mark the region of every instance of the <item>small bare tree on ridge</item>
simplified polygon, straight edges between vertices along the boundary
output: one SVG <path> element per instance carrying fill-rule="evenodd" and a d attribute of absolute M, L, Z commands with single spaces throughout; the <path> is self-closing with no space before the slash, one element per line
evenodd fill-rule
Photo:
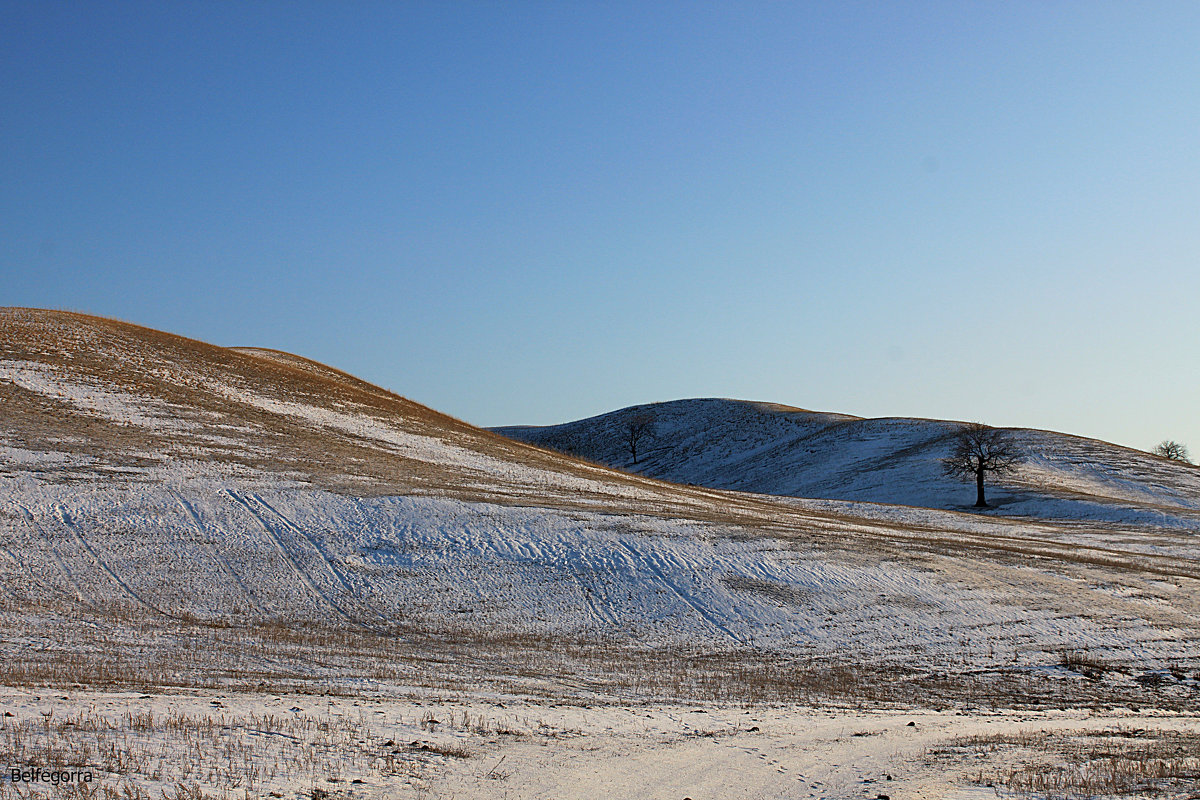
<path fill-rule="evenodd" d="M 1006 474 L 1013 471 L 1024 456 L 1009 432 L 978 423 L 968 423 L 954 437 L 950 456 L 941 460 L 944 474 L 966 480 L 975 479 L 977 490 L 976 507 L 987 507 L 985 496 L 985 476 Z"/>
<path fill-rule="evenodd" d="M 1185 463 L 1191 463 L 1187 447 L 1182 443 L 1171 440 L 1164 440 L 1155 446 L 1152 451 L 1153 454 L 1169 460 Z"/>

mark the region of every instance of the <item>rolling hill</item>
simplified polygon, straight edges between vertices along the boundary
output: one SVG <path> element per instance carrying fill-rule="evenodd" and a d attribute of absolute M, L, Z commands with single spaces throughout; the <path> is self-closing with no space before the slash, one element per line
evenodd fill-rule
<path fill-rule="evenodd" d="M 772 406 L 699 401 L 660 408 L 658 448 L 643 466 L 676 483 L 607 467 L 484 431 L 314 361 L 276 351 L 219 347 L 117 321 L 61 312 L 6 308 L 0 311 L 0 595 L 9 682 L 203 685 L 415 681 L 441 686 L 499 682 L 526 692 L 620 696 L 965 698 L 1028 703 L 1107 693 L 1170 705 L 1192 692 L 1192 678 L 1148 686 L 1134 678 L 1200 660 L 1200 556 L 1182 472 L 1128 456 L 1165 483 L 1152 502 L 1137 498 L 1145 477 L 1128 470 L 1087 501 L 1143 514 L 1161 506 L 1169 526 L 1112 517 L 1100 522 L 992 518 L 946 511 L 859 504 L 853 500 L 913 500 L 903 476 L 931 454 L 949 423 L 857 420 Z M 809 444 L 805 464 L 824 463 L 831 501 L 772 497 L 765 490 L 801 492 L 819 480 L 780 469 L 786 437 Z M 1101 684 L 1082 683 L 1059 663 L 1067 651 L 1086 651 L 1119 667 Z M 889 473 L 861 466 L 871 452 L 890 454 Z M 680 485 L 679 480 L 717 484 L 739 474 L 727 489 Z M 856 495 L 835 495 L 834 484 L 854 478 Z M 1078 474 L 1097 481 L 1080 448 Z M 919 491 L 935 492 L 938 478 L 918 478 Z M 1057 497 L 1043 480 L 1037 503 Z M 1061 502 L 1085 503 L 1076 485 Z"/>
<path fill-rule="evenodd" d="M 940 460 L 948 454 L 951 440 L 963 423 L 913 418 L 864 419 L 846 415 L 813 412 L 781 405 L 720 399 L 697 399 L 642 405 L 559 425 L 493 428 L 497 433 L 631 472 L 684 484 L 784 496 L 916 506 L 937 509 L 968 509 L 974 502 L 974 489 L 942 474 Z M 1026 457 L 1016 474 L 991 482 L 988 502 L 1001 514 L 1045 518 L 1105 520 L 1194 528 L 1200 523 L 1200 468 L 1105 442 L 1043 430 L 1011 429 L 1012 437 Z M 635 464 L 628 441 L 628 420 L 638 415 L 653 418 L 653 434 L 644 438 Z"/>

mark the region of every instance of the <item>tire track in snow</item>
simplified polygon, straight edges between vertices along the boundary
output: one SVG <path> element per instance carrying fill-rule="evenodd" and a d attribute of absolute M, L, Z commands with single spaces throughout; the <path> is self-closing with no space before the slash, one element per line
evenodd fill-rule
<path fill-rule="evenodd" d="M 603 610 L 592 597 L 592 592 L 589 587 L 575 571 L 572 567 L 568 565 L 567 572 L 578 586 L 586 604 L 590 610 L 593 617 L 610 626 L 617 626 L 620 624 L 614 615 Z"/>
<path fill-rule="evenodd" d="M 656 578 L 683 602 L 694 610 L 698 615 L 712 626 L 737 643 L 742 644 L 743 640 L 717 619 L 712 614 L 675 585 L 654 562 L 650 554 L 642 554 L 626 541 L 619 540 L 620 545 L 632 555 L 635 565 L 640 561 Z"/>
<path fill-rule="evenodd" d="M 247 493 L 246 498 L 269 512 L 289 531 L 306 541 L 313 550 L 318 555 L 319 559 L 334 581 L 338 583 L 347 594 L 351 594 L 351 590 L 341 573 L 332 563 L 321 548 L 308 533 L 256 493 Z"/>
<path fill-rule="evenodd" d="M 49 535 L 36 520 L 35 515 L 26 507 L 18 503 L 14 503 L 26 525 L 43 539 L 59 571 L 74 589 L 77 599 L 89 608 L 96 609 L 97 605 L 86 597 L 81 585 L 76 578 L 72 571 L 68 568 L 55 547 L 53 541 Z"/>
<path fill-rule="evenodd" d="M 318 587 L 312 576 L 300 564 L 284 544 L 276 531 L 269 525 L 262 512 L 247 498 L 230 489 L 226 489 L 225 493 L 237 504 L 244 508 L 258 523 L 282 558 L 289 564 L 297 576 L 313 595 L 323 601 L 340 617 L 353 624 L 362 624 L 343 609 Z"/>
<path fill-rule="evenodd" d="M 104 573 L 127 595 L 137 603 L 159 615 L 170 617 L 175 617 L 145 600 L 136 592 L 131 589 L 126 582 L 112 570 L 80 532 L 71 517 L 61 504 L 56 503 L 52 507 L 55 515 L 65 528 L 69 530 L 78 544 L 88 555 L 95 566 Z"/>
<path fill-rule="evenodd" d="M 386 623 L 391 623 L 389 619 L 363 601 L 347 582 L 343 574 L 328 556 L 318 542 L 302 528 L 256 493 L 250 493 L 249 498 L 272 513 L 284 527 L 307 542 L 336 583 L 341 586 L 346 598 L 359 606 L 364 613 L 374 616 Z"/>
<path fill-rule="evenodd" d="M 192 504 L 183 497 L 178 491 L 171 490 L 175 497 L 189 519 L 197 534 L 197 540 L 220 566 L 223 572 L 235 582 L 254 611 L 265 616 L 266 612 L 264 608 L 237 573 L 232 568 L 225 557 L 221 555 L 217 548 L 205 538 L 206 532 L 204 526 Z"/>
<path fill-rule="evenodd" d="M 595 575 L 596 570 L 586 568 L 591 565 L 585 558 L 579 559 L 567 557 L 557 551 L 546 540 L 540 543 L 513 541 L 513 537 L 498 536 L 503 543 L 501 548 L 492 541 L 480 543 L 496 557 L 515 564 L 540 564 L 571 581 L 578 589 L 593 620 L 607 626 L 620 627 L 621 623 L 615 614 L 605 609 L 604 605 L 595 601 L 598 594 L 580 573 L 588 571 Z M 483 593 L 479 593 L 479 600 L 485 603 L 490 599 Z M 581 550 L 579 554 L 582 558 L 586 553 Z"/>

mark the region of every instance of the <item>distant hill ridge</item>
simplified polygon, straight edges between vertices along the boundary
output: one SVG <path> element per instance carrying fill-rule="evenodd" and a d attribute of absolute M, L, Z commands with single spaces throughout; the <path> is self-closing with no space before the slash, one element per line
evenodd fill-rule
<path fill-rule="evenodd" d="M 974 502 L 973 489 L 941 474 L 941 462 L 962 422 L 907 418 L 862 418 L 768 403 L 709 398 L 638 405 L 581 420 L 548 426 L 513 426 L 492 428 L 502 435 L 647 476 L 699 486 L 795 497 L 858 501 L 950 509 L 966 507 Z M 1042 430 L 1010 429 L 1027 458 L 1016 474 L 994 483 L 988 499 L 1003 513 L 1086 518 L 1111 516 L 1111 505 L 1154 513 L 1200 510 L 1200 469 L 1099 440 Z M 642 439 L 636 464 L 628 442 L 628 420 L 638 416 L 653 416 L 653 432 Z"/>

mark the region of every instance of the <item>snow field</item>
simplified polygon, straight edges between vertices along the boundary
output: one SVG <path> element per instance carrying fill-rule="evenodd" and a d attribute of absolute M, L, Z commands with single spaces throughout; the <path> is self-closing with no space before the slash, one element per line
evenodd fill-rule
<path fill-rule="evenodd" d="M 1195 625 L 1179 584 L 1116 571 L 1062 572 L 1037 563 L 1023 564 L 941 554 L 923 556 L 900 536 L 868 553 L 853 526 L 823 542 L 759 535 L 724 526 L 642 516 L 510 507 L 435 498 L 356 498 L 270 481 L 215 477 L 132 484 L 105 482 L 82 485 L 0 477 L 0 574 L 14 603 L 46 597 L 96 610 L 122 608 L 158 616 L 251 622 L 315 620 L 319 623 L 381 629 L 402 625 L 434 630 L 469 625 L 479 630 L 568 637 L 608 637 L 653 646 L 735 650 L 749 647 L 807 659 L 858 664 L 954 664 L 961 668 L 1037 668 L 1062 649 L 1083 649 L 1153 666 L 1196 655 Z"/>

